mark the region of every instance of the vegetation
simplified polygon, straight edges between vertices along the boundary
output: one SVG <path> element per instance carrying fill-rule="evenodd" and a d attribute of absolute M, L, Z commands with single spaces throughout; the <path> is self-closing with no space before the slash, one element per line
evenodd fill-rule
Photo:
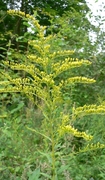
<path fill-rule="evenodd" d="M 32 16 L 27 13 L 32 14 L 31 5 L 35 6 L 33 1 L 28 2 L 24 1 L 21 2 L 22 11 L 10 10 L 4 13 L 7 9 L 7 2 L 1 6 L 5 7 L 1 13 L 2 14 L 1 23 L 5 25 L 6 19 L 10 20 L 12 25 L 17 22 L 22 22 L 16 27 L 19 31 L 13 31 L 7 23 L 5 34 L 1 28 L 1 36 L 0 43 L 2 44 L 1 48 L 0 77 L 0 126 L 0 180 L 8 179 L 13 180 L 60 180 L 77 180 L 104 179 L 104 175 L 105 165 L 104 161 L 105 145 L 104 140 L 105 136 L 104 127 L 105 104 L 103 94 L 104 90 L 103 81 L 104 70 L 103 63 L 104 55 L 97 53 L 97 45 L 92 45 L 89 36 L 89 31 L 93 29 L 96 31 L 95 27 L 91 25 L 84 14 L 90 9 L 82 1 L 77 4 L 77 1 L 71 4 L 68 0 L 66 8 L 62 2 L 57 0 L 59 6 L 53 1 L 46 6 L 45 2 L 40 3 L 36 1 L 37 9 Z M 10 7 L 16 8 L 16 4 L 11 1 L 7 1 Z M 56 8 L 50 12 L 50 9 L 56 6 Z M 95 57 L 91 54 L 96 51 Z M 81 25 L 77 23 L 81 19 Z M 100 61 L 97 59 L 101 57 Z M 83 35 L 84 39 L 82 40 Z"/>

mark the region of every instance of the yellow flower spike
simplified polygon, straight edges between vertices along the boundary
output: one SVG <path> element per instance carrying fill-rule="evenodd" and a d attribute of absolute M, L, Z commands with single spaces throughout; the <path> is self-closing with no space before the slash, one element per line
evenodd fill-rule
<path fill-rule="evenodd" d="M 83 107 L 79 107 L 74 109 L 73 112 L 76 117 L 81 117 L 82 115 L 82 117 L 87 115 L 94 114 L 105 114 L 105 106 L 103 105 L 95 106 L 97 105 L 88 105 L 90 106 L 84 105 Z"/>
<path fill-rule="evenodd" d="M 67 84 L 80 83 L 92 83 L 96 82 L 96 80 L 84 77 L 78 76 L 77 77 L 69 78 L 64 82 Z"/>
<path fill-rule="evenodd" d="M 98 142 L 98 143 L 95 144 L 91 143 L 93 144 L 88 144 L 85 148 L 81 149 L 79 149 L 79 152 L 85 152 L 99 149 L 105 148 L 105 144 L 102 144 Z"/>
<path fill-rule="evenodd" d="M 23 17 L 21 18 L 25 17 L 25 13 L 21 11 L 17 10 L 8 10 L 7 13 L 11 15 L 17 15 Z"/>
<path fill-rule="evenodd" d="M 30 19 L 28 20 L 32 21 L 32 23 L 36 28 L 40 30 L 41 28 L 41 27 L 38 22 L 32 15 L 26 14 L 24 12 L 17 10 L 10 10 L 6 12 L 11 15 L 15 15 L 20 16 L 20 17 Z"/>
<path fill-rule="evenodd" d="M 69 121 L 69 115 L 67 114 L 63 114 L 62 117 L 62 127 L 66 125 Z"/>
<path fill-rule="evenodd" d="M 50 46 L 51 45 L 45 45 L 44 48 L 45 53 L 49 52 Z"/>
<path fill-rule="evenodd" d="M 1 93 L 4 92 L 2 93 L 9 92 L 21 92 L 21 87 L 10 87 L 12 88 L 9 87 L 7 88 L 2 88 L 0 89 L 0 93 Z"/>
<path fill-rule="evenodd" d="M 73 62 L 71 58 L 66 58 L 64 61 L 59 64 L 60 63 L 55 63 L 55 66 L 54 64 L 53 69 L 55 73 L 55 78 L 57 76 L 64 71 L 74 68 L 79 67 L 83 65 L 90 65 L 90 62 L 87 60 L 74 61 L 73 59 Z M 85 79 L 83 79 L 80 77 L 78 77 L 78 81 L 82 80 L 81 79 L 85 81 Z"/>
<path fill-rule="evenodd" d="M 50 87 L 52 87 L 54 84 L 54 80 L 48 75 L 44 77 L 42 77 L 41 83 L 44 83 Z"/>
<path fill-rule="evenodd" d="M 84 139 L 89 141 L 92 140 L 93 136 L 89 135 L 88 135 L 84 132 L 80 132 L 76 130 L 78 129 L 75 129 L 71 126 L 69 125 L 63 126 L 64 125 L 60 126 L 59 130 L 58 131 L 60 136 L 61 136 L 66 133 L 69 133 L 75 136 L 76 137 L 80 137 L 84 138 Z"/>
<path fill-rule="evenodd" d="M 6 85 L 10 84 L 10 81 L 0 81 L 0 85 L 2 86 L 3 85 L 8 86 Z"/>
<path fill-rule="evenodd" d="M 46 37 L 44 37 L 44 44 L 48 43 L 50 39 L 51 40 L 53 37 L 54 36 L 50 35 Z"/>
<path fill-rule="evenodd" d="M 53 98 L 59 97 L 60 99 L 61 95 L 61 91 L 60 87 L 59 87 L 55 85 L 53 85 L 53 88 L 51 92 L 52 92 L 52 93 Z"/>
<path fill-rule="evenodd" d="M 60 51 L 54 52 L 48 56 L 52 57 L 50 58 L 56 58 L 62 56 L 66 56 L 74 54 L 74 51 L 68 50 L 63 50 L 65 51 Z M 64 58 L 68 60 L 68 61 L 72 59 L 73 58 Z"/>
<path fill-rule="evenodd" d="M 45 64 L 43 62 L 43 58 L 35 56 L 35 55 L 30 54 L 30 55 L 27 56 L 27 57 L 30 61 L 35 62 L 39 64 Z"/>
<path fill-rule="evenodd" d="M 40 48 L 39 45 L 34 44 L 33 47 L 37 50 L 39 51 L 37 52 L 42 52 L 41 46 Z"/>

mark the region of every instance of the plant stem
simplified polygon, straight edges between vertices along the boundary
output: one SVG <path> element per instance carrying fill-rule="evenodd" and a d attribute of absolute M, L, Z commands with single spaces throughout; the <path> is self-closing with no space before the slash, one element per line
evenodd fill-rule
<path fill-rule="evenodd" d="M 54 138 L 53 127 L 52 128 L 52 180 L 55 180 L 56 174 L 56 168 L 55 164 L 56 160 L 55 155 L 55 142 Z"/>

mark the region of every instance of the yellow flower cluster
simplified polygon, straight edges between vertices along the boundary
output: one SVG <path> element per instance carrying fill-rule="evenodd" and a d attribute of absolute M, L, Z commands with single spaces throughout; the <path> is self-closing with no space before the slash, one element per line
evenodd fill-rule
<path fill-rule="evenodd" d="M 35 68 L 35 66 L 33 64 L 29 65 L 22 64 L 14 63 L 11 62 L 10 66 L 9 63 L 10 62 L 5 62 L 3 63 L 11 67 L 11 69 L 18 70 L 23 70 L 29 73 L 33 76 L 34 76 Z"/>
<path fill-rule="evenodd" d="M 28 83 L 29 84 L 30 83 L 30 79 L 26 78 L 15 78 L 17 79 L 12 79 L 10 82 L 10 83 L 15 84 L 19 86 L 22 84 L 24 85 Z"/>
<path fill-rule="evenodd" d="M 41 49 L 41 47 L 39 45 L 35 44 L 33 46 L 41 55 L 43 53 L 43 49 Z"/>
<path fill-rule="evenodd" d="M 44 45 L 44 49 L 45 53 L 48 53 L 50 48 L 50 45 L 46 44 L 48 45 Z"/>
<path fill-rule="evenodd" d="M 48 43 L 48 41 L 49 43 L 51 39 L 54 38 L 54 35 L 48 35 L 48 36 L 43 38 L 44 40 L 44 44 Z"/>
<path fill-rule="evenodd" d="M 70 118 L 69 120 L 69 116 L 70 115 L 61 113 L 62 119 L 62 125 L 60 126 L 64 127 L 67 123 L 68 125 Z"/>
<path fill-rule="evenodd" d="M 25 18 L 32 21 L 33 25 L 39 29 L 41 28 L 41 27 L 38 22 L 32 15 L 26 14 L 24 12 L 17 10 L 8 10 L 7 13 L 11 15 L 15 15 L 19 16 L 23 18 Z M 46 28 L 44 27 L 43 27 L 44 29 Z"/>
<path fill-rule="evenodd" d="M 79 76 L 75 77 L 69 78 L 65 81 L 66 84 L 79 83 L 92 83 L 97 82 L 93 79 L 88 78 L 84 77 Z"/>
<path fill-rule="evenodd" d="M 31 93 L 35 92 L 36 87 L 32 86 L 31 85 L 30 79 L 26 78 L 15 78 L 17 79 L 12 79 L 9 81 L 4 81 L 4 83 L 0 82 L 1 86 L 2 85 L 4 86 L 0 89 L 0 93 L 3 92 L 18 92 Z"/>
<path fill-rule="evenodd" d="M 98 105 L 100 106 L 94 105 L 88 105 L 90 106 L 84 105 L 83 107 L 79 107 L 74 110 L 73 110 L 75 115 L 77 116 L 75 117 L 79 116 L 83 116 L 93 114 L 105 114 L 105 106 L 103 105 Z"/>
<path fill-rule="evenodd" d="M 35 62 L 39 64 L 43 64 L 43 59 L 42 58 L 32 54 L 28 55 L 27 58 L 33 62 Z"/>
<path fill-rule="evenodd" d="M 36 68 L 34 64 L 28 65 L 22 64 L 12 63 L 9 65 L 9 62 L 6 61 L 6 62 L 3 63 L 5 64 L 11 67 L 11 69 L 19 70 L 23 70 L 30 74 L 34 79 L 36 81 L 33 81 L 33 83 L 36 82 L 40 82 L 40 77 L 39 79 L 40 71 L 37 67 Z M 8 79 L 11 81 L 11 80 L 9 77 Z"/>
<path fill-rule="evenodd" d="M 44 41 L 45 40 L 39 41 L 35 40 L 37 41 L 34 40 L 33 41 L 29 41 L 28 44 L 32 46 L 34 46 L 32 47 L 36 49 L 34 50 L 36 50 L 40 53 L 39 54 L 47 56 L 45 55 L 48 54 L 50 47 L 50 45 L 49 44 L 45 44 Z"/>
<path fill-rule="evenodd" d="M 30 61 L 35 62 L 41 65 L 43 65 L 43 67 L 47 67 L 48 63 L 48 59 L 49 61 L 48 57 L 43 57 L 43 58 L 36 56 L 32 54 L 28 55 L 27 57 Z"/>
<path fill-rule="evenodd" d="M 54 80 L 51 78 L 50 77 L 48 74 L 46 77 L 42 77 L 42 78 L 41 82 L 44 83 L 50 87 L 52 87 L 54 84 Z"/>
<path fill-rule="evenodd" d="M 66 56 L 74 54 L 74 51 L 72 50 L 66 50 L 62 51 L 58 51 L 51 53 L 50 53 L 49 57 L 54 58 L 61 57 L 62 56 Z M 70 59 L 71 59 L 71 58 L 70 57 Z"/>
<path fill-rule="evenodd" d="M 10 81 L 0 81 L 0 85 L 5 85 L 6 87 L 9 83 L 10 85 Z"/>
<path fill-rule="evenodd" d="M 87 60 L 83 60 L 71 62 L 71 58 L 66 58 L 65 61 L 64 60 L 61 64 L 60 62 L 53 64 L 53 66 L 52 67 L 55 72 L 55 76 L 56 76 L 63 72 L 64 71 L 68 70 L 69 69 L 75 68 L 76 67 L 80 67 L 80 66 L 85 64 L 86 65 L 90 65 L 90 62 Z"/>
<path fill-rule="evenodd" d="M 8 88 L 4 87 L 6 88 L 0 88 L 0 93 L 11 92 L 21 92 L 21 87 L 6 87 Z"/>
<path fill-rule="evenodd" d="M 60 136 L 66 133 L 69 133 L 75 136 L 76 137 L 81 137 L 85 139 L 86 140 L 92 140 L 93 136 L 89 135 L 88 136 L 85 132 L 81 132 L 77 131 L 78 130 L 69 125 L 65 125 L 67 126 L 62 126 L 60 127 L 59 132 Z"/>
<path fill-rule="evenodd" d="M 102 144 L 98 142 L 97 144 L 93 144 L 92 142 L 92 144 L 88 144 L 85 148 L 79 150 L 79 152 L 84 152 L 93 150 L 105 148 L 105 144 Z"/>
<path fill-rule="evenodd" d="M 61 90 L 59 86 L 55 85 L 54 85 L 52 90 L 51 90 L 53 98 L 55 99 L 57 97 L 61 98 Z"/>
<path fill-rule="evenodd" d="M 35 44 L 41 46 L 42 46 L 43 42 L 38 39 L 39 40 L 29 40 L 28 43 L 29 45 L 34 46 Z"/>
<path fill-rule="evenodd" d="M 3 80 L 6 80 L 4 79 L 5 77 L 7 81 L 7 79 L 10 80 L 12 79 L 10 75 L 9 74 L 5 72 L 6 73 L 2 72 L 1 74 L 3 75 Z"/>
<path fill-rule="evenodd" d="M 31 83 L 30 86 L 23 86 L 23 89 L 22 87 L 21 92 L 24 92 L 26 94 L 35 94 L 36 88 L 35 86 L 31 86 Z"/>
<path fill-rule="evenodd" d="M 34 74 L 33 76 L 34 80 L 31 82 L 35 85 L 38 85 L 39 86 L 41 81 L 40 77 L 38 75 Z"/>
<path fill-rule="evenodd" d="M 18 15 L 22 17 L 25 17 L 25 13 L 21 11 L 17 10 L 8 10 L 7 13 L 11 15 Z"/>

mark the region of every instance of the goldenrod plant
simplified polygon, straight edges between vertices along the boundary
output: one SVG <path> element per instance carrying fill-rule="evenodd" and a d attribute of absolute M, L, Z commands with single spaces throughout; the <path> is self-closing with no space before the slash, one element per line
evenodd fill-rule
<path fill-rule="evenodd" d="M 94 135 L 88 134 L 85 132 L 81 132 L 72 125 L 80 117 L 93 114 L 105 114 L 105 105 L 85 105 L 82 107 L 74 107 L 72 103 L 71 111 L 65 111 L 65 109 L 68 105 L 64 97 L 63 91 L 63 87 L 72 86 L 76 83 L 84 83 L 88 84 L 95 83 L 95 80 L 87 77 L 77 76 L 69 76 L 65 78 L 62 74 L 65 72 L 72 71 L 73 68 L 90 65 L 92 63 L 88 60 L 73 58 L 72 56 L 75 52 L 72 50 L 64 50 L 60 49 L 59 51 L 54 50 L 52 47 L 53 42 L 57 39 L 57 35 L 50 35 L 46 36 L 46 27 L 40 25 L 38 21 L 35 17 L 20 11 L 9 10 L 8 13 L 13 16 L 19 16 L 29 23 L 31 27 L 34 27 L 35 31 L 35 37 L 28 40 L 28 50 L 24 54 L 24 59 L 23 54 L 19 54 L 19 56 L 17 52 L 11 52 L 11 59 L 7 59 L 3 61 L 4 66 L 9 69 L 16 70 L 20 72 L 25 72 L 24 76 L 19 75 L 15 78 L 12 77 L 11 73 L 1 71 L 1 76 L 5 79 L 0 82 L 0 93 L 18 93 L 25 94 L 41 111 L 43 115 L 43 119 L 40 127 L 40 131 L 36 129 L 31 128 L 26 125 L 26 128 L 31 131 L 42 136 L 42 145 L 39 150 L 40 153 L 44 155 L 46 148 L 50 158 L 49 162 L 50 164 L 50 170 L 49 179 L 55 180 L 59 179 L 57 169 L 57 162 L 61 160 L 61 155 L 58 151 L 58 146 L 62 139 L 65 134 L 69 134 L 73 137 L 82 138 L 88 142 L 86 148 L 78 150 L 82 153 L 82 152 L 99 148 L 104 148 L 104 145 L 99 143 L 95 145 L 91 144 Z"/>

